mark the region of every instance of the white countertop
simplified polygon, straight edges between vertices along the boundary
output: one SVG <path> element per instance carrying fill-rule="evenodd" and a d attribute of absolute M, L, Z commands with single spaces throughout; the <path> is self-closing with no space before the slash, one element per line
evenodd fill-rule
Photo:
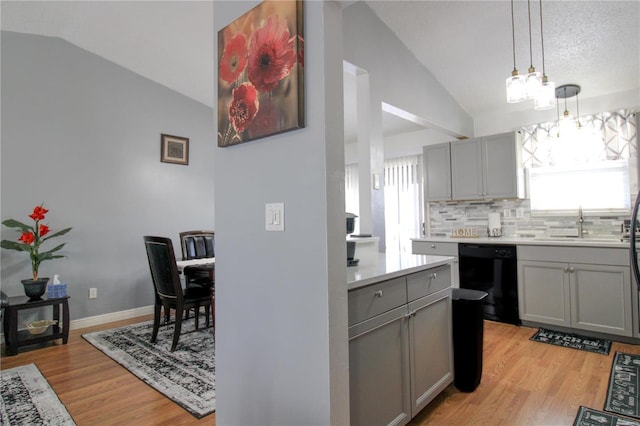
<path fill-rule="evenodd" d="M 428 237 L 423 238 L 415 238 L 411 241 L 437 242 L 483 244 L 502 244 L 525 245 L 562 246 L 597 247 L 628 248 L 630 242 L 617 239 L 581 238 L 561 237 L 534 238 L 518 237 L 491 237 L 469 238 Z"/>
<path fill-rule="evenodd" d="M 454 258 L 447 256 L 421 255 L 413 255 L 411 254 L 402 256 L 380 253 L 376 263 L 347 267 L 347 277 L 348 291 L 371 284 L 442 265 L 453 262 Z"/>

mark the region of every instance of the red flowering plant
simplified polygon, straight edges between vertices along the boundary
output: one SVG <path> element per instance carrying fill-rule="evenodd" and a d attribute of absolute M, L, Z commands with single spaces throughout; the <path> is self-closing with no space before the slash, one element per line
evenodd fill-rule
<path fill-rule="evenodd" d="M 42 244 L 49 239 L 63 235 L 69 232 L 73 228 L 69 227 L 52 234 L 48 225 L 41 223 L 44 219 L 49 210 L 45 209 L 42 204 L 35 207 L 33 211 L 29 216 L 34 222 L 32 226 L 13 219 L 7 219 L 1 223 L 10 228 L 15 228 L 20 234 L 18 241 L 2 240 L 0 244 L 2 248 L 25 252 L 29 253 L 32 267 L 33 280 L 38 280 L 38 269 L 42 261 L 65 257 L 55 253 L 63 248 L 66 243 L 63 243 L 49 250 L 45 251 L 40 250 Z"/>

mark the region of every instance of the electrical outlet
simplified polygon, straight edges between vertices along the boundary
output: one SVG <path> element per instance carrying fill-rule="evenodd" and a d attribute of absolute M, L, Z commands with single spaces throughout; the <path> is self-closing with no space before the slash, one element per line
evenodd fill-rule
<path fill-rule="evenodd" d="M 97 288 L 90 288 L 89 291 L 89 299 L 93 299 L 97 298 Z"/>

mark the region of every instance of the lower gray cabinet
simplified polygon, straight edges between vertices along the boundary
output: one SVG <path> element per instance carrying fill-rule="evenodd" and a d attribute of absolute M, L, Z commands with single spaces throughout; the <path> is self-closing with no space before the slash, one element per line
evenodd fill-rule
<path fill-rule="evenodd" d="M 411 409 L 412 417 L 416 415 L 443 390 L 453 381 L 452 322 L 452 308 L 449 288 L 428 296 L 424 297 L 409 304 L 409 310 L 412 314 L 409 323 L 410 367 L 411 387 Z"/>
<path fill-rule="evenodd" d="M 368 293 L 372 304 L 380 306 L 384 298 L 388 296 L 388 306 L 394 305 L 398 292 L 388 287 L 390 283 L 403 289 L 410 295 L 403 305 L 391 309 L 349 326 L 349 352 L 351 425 L 404 425 L 453 381 L 451 281 L 450 265 L 446 265 L 374 285 L 349 292 L 349 307 L 365 306 Z M 358 316 L 350 315 L 351 320 Z"/>
<path fill-rule="evenodd" d="M 555 247 L 536 247 L 518 246 L 518 281 L 519 307 L 521 320 L 623 336 L 633 336 L 633 314 L 631 282 L 626 250 L 620 249 L 592 249 L 584 248 L 567 250 Z M 571 262 L 549 261 L 568 258 Z"/>
<path fill-rule="evenodd" d="M 548 262 L 523 260 L 518 262 L 518 294 L 520 319 L 524 321 L 530 321 L 567 327 L 571 327 L 571 315 L 570 298 L 569 277 L 566 272 L 567 264 Z"/>
<path fill-rule="evenodd" d="M 350 391 L 350 424 L 367 426 L 380 425 L 405 425 L 411 418 L 409 364 L 409 347 L 407 323 L 407 306 L 404 306 L 353 326 L 349 328 L 349 369 Z"/>

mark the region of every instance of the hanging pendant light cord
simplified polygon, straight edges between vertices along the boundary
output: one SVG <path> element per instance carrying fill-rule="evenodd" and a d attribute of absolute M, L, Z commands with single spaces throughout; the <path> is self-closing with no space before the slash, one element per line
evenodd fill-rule
<path fill-rule="evenodd" d="M 515 43 L 515 34 L 514 15 L 513 4 L 513 0 L 511 0 L 511 8 L 512 28 L 512 38 L 513 54 L 514 68 L 514 72 L 516 69 L 516 64 Z"/>
<path fill-rule="evenodd" d="M 542 68 L 543 76 L 546 76 L 545 65 L 544 47 L 543 28 L 542 7 L 542 0 L 539 1 L 540 13 L 540 18 L 541 38 L 541 43 L 542 63 Z"/>
<path fill-rule="evenodd" d="M 530 4 L 530 0 L 527 0 L 528 4 L 528 12 L 529 30 L 530 58 L 530 68 L 533 68 L 532 53 L 532 40 L 531 23 Z"/>

